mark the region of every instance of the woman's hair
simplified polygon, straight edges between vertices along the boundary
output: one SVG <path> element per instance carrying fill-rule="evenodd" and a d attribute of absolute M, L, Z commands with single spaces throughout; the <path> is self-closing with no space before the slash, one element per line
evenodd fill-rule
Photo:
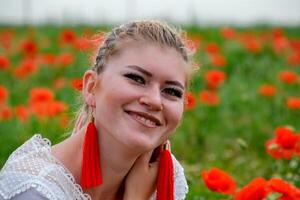
<path fill-rule="evenodd" d="M 191 67 L 190 60 L 191 56 L 185 44 L 186 38 L 185 32 L 184 32 L 179 29 L 178 30 L 173 27 L 171 27 L 166 23 L 159 21 L 149 20 L 144 21 L 133 21 L 115 28 L 111 32 L 107 33 L 103 41 L 98 50 L 94 64 L 91 69 L 95 71 L 99 74 L 104 70 L 105 64 L 109 58 L 111 56 L 120 50 L 120 45 L 127 41 L 137 41 L 148 42 L 160 45 L 162 47 L 166 47 L 173 48 L 179 52 L 182 57 L 189 65 L 189 69 L 187 71 L 188 78 L 190 78 L 192 65 Z M 91 111 L 88 105 L 85 103 L 78 112 L 75 125 L 73 132 L 75 132 L 83 126 L 85 125 L 88 119 L 91 114 Z"/>

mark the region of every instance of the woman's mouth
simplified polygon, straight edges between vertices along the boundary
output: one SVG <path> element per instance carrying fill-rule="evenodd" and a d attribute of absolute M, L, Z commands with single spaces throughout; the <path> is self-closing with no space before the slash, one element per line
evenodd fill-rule
<path fill-rule="evenodd" d="M 136 112 L 130 111 L 125 111 L 129 116 L 130 114 L 130 117 L 139 123 L 149 128 L 155 128 L 161 125 L 161 124 L 158 119 L 157 119 L 152 116 L 145 113 Z"/>

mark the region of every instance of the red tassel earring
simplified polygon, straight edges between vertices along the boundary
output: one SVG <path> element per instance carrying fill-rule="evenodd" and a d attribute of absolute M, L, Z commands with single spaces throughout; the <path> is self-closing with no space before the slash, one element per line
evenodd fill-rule
<path fill-rule="evenodd" d="M 81 185 L 83 189 L 87 189 L 95 187 L 101 185 L 103 181 L 102 178 L 101 166 L 100 161 L 100 156 L 98 139 L 98 135 L 97 130 L 94 123 L 94 118 L 93 115 L 91 121 L 88 125 L 86 130 L 84 142 L 83 147 L 82 170 L 81 173 Z"/>
<path fill-rule="evenodd" d="M 167 143 L 163 145 L 163 150 L 162 150 L 159 162 L 158 176 L 157 183 L 157 200 L 174 200 L 174 176 L 173 172 L 174 170 L 172 158 L 170 150 L 170 144 L 168 140 Z"/>

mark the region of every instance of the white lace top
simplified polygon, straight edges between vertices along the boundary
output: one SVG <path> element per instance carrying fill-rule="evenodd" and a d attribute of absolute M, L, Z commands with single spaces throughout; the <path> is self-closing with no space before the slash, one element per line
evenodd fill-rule
<path fill-rule="evenodd" d="M 84 194 L 80 186 L 75 181 L 73 176 L 51 153 L 51 144 L 49 140 L 37 134 L 35 135 L 12 153 L 0 172 L 0 196 L 4 199 L 10 199 L 23 192 L 34 189 L 44 197 L 53 200 L 88 200 L 92 198 L 88 194 Z M 187 192 L 188 192 L 188 188 L 183 169 L 177 160 L 172 155 L 174 166 L 174 180 L 175 200 L 180 200 L 184 199 Z M 156 194 L 154 193 L 151 198 L 151 200 L 155 200 Z"/>

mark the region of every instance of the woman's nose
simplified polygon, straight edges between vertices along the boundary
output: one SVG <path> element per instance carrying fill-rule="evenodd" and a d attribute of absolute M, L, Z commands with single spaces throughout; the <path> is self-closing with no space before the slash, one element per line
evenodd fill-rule
<path fill-rule="evenodd" d="M 139 102 L 142 105 L 147 107 L 147 109 L 155 111 L 161 111 L 163 109 L 161 96 L 160 91 L 159 89 L 150 89 L 152 90 L 147 90 L 144 95 L 140 97 Z"/>

